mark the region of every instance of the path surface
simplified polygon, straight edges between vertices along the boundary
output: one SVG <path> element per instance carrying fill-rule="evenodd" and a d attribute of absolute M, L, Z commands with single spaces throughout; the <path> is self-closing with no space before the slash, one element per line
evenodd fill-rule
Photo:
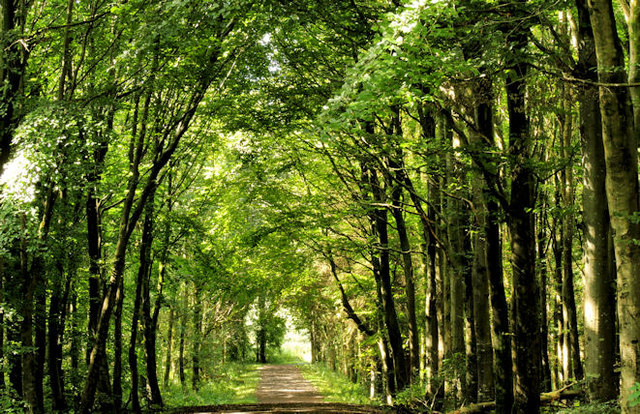
<path fill-rule="evenodd" d="M 265 365 L 260 367 L 261 379 L 257 391 L 257 398 L 259 403 L 275 403 L 279 404 L 283 403 L 312 404 L 322 402 L 322 397 L 308 380 L 304 379 L 299 369 L 296 365 Z"/>
<path fill-rule="evenodd" d="M 321 396 L 310 382 L 303 378 L 299 368 L 295 365 L 265 365 L 260 368 L 261 379 L 257 391 L 258 404 L 197 407 L 187 407 L 173 411 L 172 414 L 183 413 L 197 413 L 201 414 L 222 413 L 230 414 L 265 413 L 349 413 L 355 414 L 368 413 L 388 413 L 389 411 L 374 407 L 345 404 L 325 403 Z"/>

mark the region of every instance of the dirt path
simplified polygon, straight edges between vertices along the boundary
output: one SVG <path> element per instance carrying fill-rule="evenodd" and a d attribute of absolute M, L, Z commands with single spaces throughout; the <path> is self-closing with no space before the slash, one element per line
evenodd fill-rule
<path fill-rule="evenodd" d="M 265 365 L 259 368 L 261 377 L 256 393 L 259 404 L 192 407 L 185 407 L 172 411 L 172 414 L 185 413 L 209 414 L 216 413 L 239 414 L 274 413 L 304 413 L 308 414 L 317 413 L 343 413 L 353 414 L 376 413 L 390 413 L 390 410 L 380 408 L 347 404 L 325 403 L 321 396 L 310 382 L 303 378 L 299 368 L 295 365 Z"/>
<path fill-rule="evenodd" d="M 265 365 L 259 368 L 261 376 L 261 380 L 257 389 L 257 396 L 258 402 L 263 404 L 278 403 L 298 403 L 302 404 L 322 402 L 322 397 L 310 382 L 304 379 L 299 369 L 296 365 L 291 364 L 287 365 Z"/>

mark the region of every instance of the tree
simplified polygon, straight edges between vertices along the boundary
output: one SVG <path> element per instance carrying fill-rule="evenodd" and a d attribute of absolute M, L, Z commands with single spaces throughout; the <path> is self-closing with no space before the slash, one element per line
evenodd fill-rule
<path fill-rule="evenodd" d="M 600 85 L 599 90 L 600 107 L 602 123 L 602 137 L 606 169 L 606 192 L 612 230 L 617 269 L 617 299 L 620 328 L 621 369 L 620 402 L 624 412 L 634 412 L 634 408 L 630 407 L 628 398 L 633 387 L 640 377 L 638 370 L 638 349 L 636 345 L 640 331 L 635 321 L 637 312 L 640 287 L 638 280 L 633 276 L 640 261 L 639 256 L 640 250 L 633 240 L 640 239 L 640 227 L 632 217 L 639 208 L 638 193 L 637 158 L 635 154 L 636 142 L 631 101 L 628 88 L 622 87 L 613 89 Z M 625 72 L 620 69 L 624 67 L 624 57 L 621 44 L 617 32 L 612 4 L 608 1 L 594 1 L 588 6 L 594 38 L 598 69 L 598 80 L 600 84 L 624 84 L 626 80 Z"/>

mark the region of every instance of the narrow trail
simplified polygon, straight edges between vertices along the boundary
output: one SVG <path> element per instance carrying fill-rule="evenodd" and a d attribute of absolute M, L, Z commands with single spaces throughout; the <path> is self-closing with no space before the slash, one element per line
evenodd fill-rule
<path fill-rule="evenodd" d="M 312 384 L 303 377 L 298 366 L 291 364 L 289 365 L 265 365 L 260 368 L 260 382 L 256 392 L 258 404 L 208 406 L 198 407 L 186 407 L 172 411 L 172 414 L 187 413 L 209 414 L 214 413 L 241 414 L 252 413 L 350 413 L 354 414 L 369 413 L 387 413 L 391 411 L 375 407 L 323 402 L 323 399 Z"/>

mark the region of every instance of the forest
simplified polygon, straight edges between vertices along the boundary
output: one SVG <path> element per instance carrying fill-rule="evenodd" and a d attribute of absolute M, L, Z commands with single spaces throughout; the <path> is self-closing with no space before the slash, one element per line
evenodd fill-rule
<path fill-rule="evenodd" d="M 640 2 L 627 0 L 0 0 L 0 409 L 4 412 L 150 412 L 190 405 L 179 397 L 226 380 L 225 366 L 273 361 L 291 325 L 308 337 L 313 364 L 323 364 L 364 389 L 371 403 L 420 412 L 536 413 L 553 411 L 559 400 L 578 412 L 640 414 L 640 197 L 637 142 L 640 135 Z"/>

